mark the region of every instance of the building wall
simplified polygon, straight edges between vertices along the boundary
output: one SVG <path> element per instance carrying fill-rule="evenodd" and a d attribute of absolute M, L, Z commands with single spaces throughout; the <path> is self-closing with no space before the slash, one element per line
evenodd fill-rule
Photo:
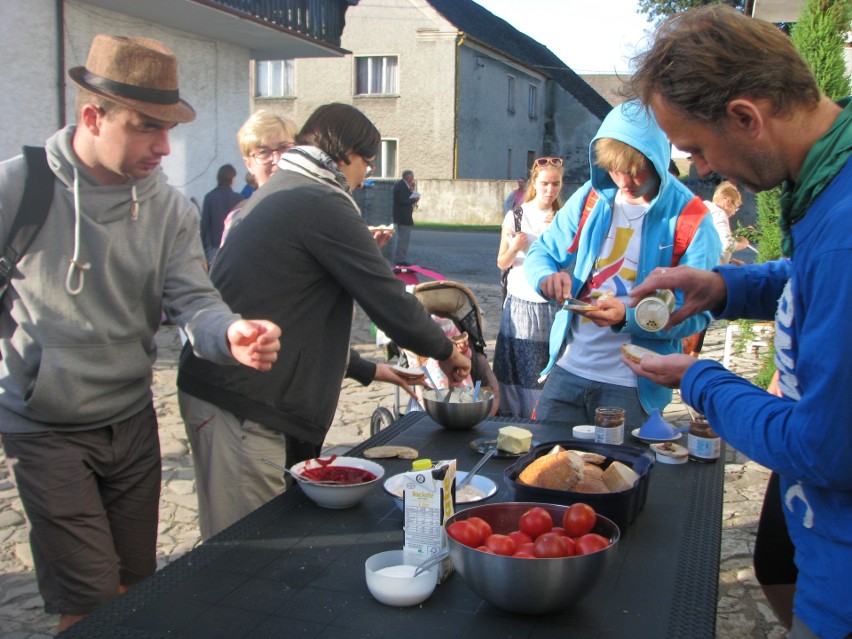
<path fill-rule="evenodd" d="M 192 123 L 179 125 L 170 134 L 171 154 L 163 159 L 163 167 L 172 185 L 201 202 L 205 193 L 216 186 L 216 170 L 223 164 L 232 163 L 242 176 L 244 167 L 236 145 L 236 131 L 250 112 L 246 92 L 249 57 L 248 49 L 220 43 L 73 0 L 65 0 L 65 68 L 84 65 L 92 39 L 98 33 L 158 39 L 174 50 L 178 59 L 181 97 L 196 109 L 199 117 Z M 16 154 L 23 143 L 40 144 L 58 128 L 56 74 L 55 2 L 48 0 L 0 0 L 3 16 L 0 27 L 4 42 L 0 72 L 7 88 L 0 97 L 4 114 L 27 109 L 20 117 L 23 127 L 3 127 L 0 131 L 0 150 L 3 158 Z M 76 86 L 65 77 L 66 122 L 74 123 Z M 237 181 L 237 189 L 242 188 L 242 181 Z"/>
<path fill-rule="evenodd" d="M 269 109 L 292 118 L 300 126 L 319 105 L 335 101 L 353 104 L 368 116 L 385 138 L 397 140 L 398 156 L 396 178 L 407 168 L 414 170 L 417 178 L 452 177 L 455 92 L 455 52 L 456 30 L 422 0 L 363 0 L 348 9 L 341 46 L 359 55 L 398 55 L 398 95 L 376 96 L 355 96 L 355 55 L 337 59 L 300 59 L 295 62 L 295 99 L 253 99 L 254 107 Z"/>
<path fill-rule="evenodd" d="M 545 115 L 546 83 L 544 77 L 510 62 L 498 54 L 465 42 L 459 52 L 459 123 L 458 178 L 463 179 L 501 179 L 512 180 L 528 174 L 528 152 L 539 157 L 543 146 Z M 528 98 L 530 85 L 537 86 L 538 106 L 536 117 L 529 117 Z M 509 77 L 514 78 L 514 111 L 510 111 L 508 93 Z"/>

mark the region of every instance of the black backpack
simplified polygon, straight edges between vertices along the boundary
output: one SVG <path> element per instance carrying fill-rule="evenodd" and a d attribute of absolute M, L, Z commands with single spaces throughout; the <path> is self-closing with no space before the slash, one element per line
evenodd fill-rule
<path fill-rule="evenodd" d="M 5 295 L 12 274 L 17 264 L 29 248 L 43 225 L 51 205 L 53 197 L 53 186 L 55 177 L 47 162 L 46 152 L 43 147 L 23 146 L 23 152 L 27 165 L 27 173 L 23 196 L 17 213 L 6 238 L 6 247 L 0 259 L 0 299 Z"/>

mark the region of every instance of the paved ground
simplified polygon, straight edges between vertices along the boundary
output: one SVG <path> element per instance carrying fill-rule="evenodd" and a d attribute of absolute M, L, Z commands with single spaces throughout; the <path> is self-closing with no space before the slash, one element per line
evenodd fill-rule
<path fill-rule="evenodd" d="M 719 602 L 717 612 L 717 636 L 721 639 L 767 638 L 780 639 L 785 634 L 763 598 L 752 571 L 751 560 L 755 529 L 768 471 L 732 452 L 726 464 Z M 159 417 L 163 462 L 163 478 L 157 560 L 162 567 L 199 544 L 192 463 L 177 406 L 175 386 L 175 368 L 179 351 L 177 330 L 166 326 L 157 336 L 159 352 L 153 388 Z M 42 639 L 50 636 L 58 618 L 44 614 L 35 581 L 27 538 L 28 529 L 18 495 L 7 473 L 5 463 L 0 463 L 0 639 Z M 413 262 L 428 265 L 470 286 L 484 310 L 489 358 L 492 353 L 499 322 L 500 291 L 494 258 L 498 242 L 496 234 L 414 232 L 410 254 Z M 377 406 L 393 407 L 394 390 L 378 384 L 366 388 L 346 380 L 336 415 L 326 442 L 328 450 L 343 451 L 368 437 L 370 416 Z M 359 310 L 353 330 L 353 344 L 367 356 L 378 360 L 382 355 L 371 342 L 368 321 Z M 722 360 L 725 328 L 717 325 L 708 334 L 704 356 Z M 755 359 L 752 355 L 732 358 L 731 367 L 745 375 L 753 374 Z M 665 413 L 672 420 L 686 414 L 683 405 L 676 401 Z"/>

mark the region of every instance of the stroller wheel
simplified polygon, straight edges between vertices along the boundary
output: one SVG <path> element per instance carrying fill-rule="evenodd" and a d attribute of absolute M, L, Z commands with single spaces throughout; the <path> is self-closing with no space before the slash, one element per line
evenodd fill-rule
<path fill-rule="evenodd" d="M 376 408 L 371 417 L 370 426 L 370 435 L 372 436 L 378 433 L 380 430 L 389 426 L 394 422 L 393 414 L 387 408 L 381 407 Z"/>

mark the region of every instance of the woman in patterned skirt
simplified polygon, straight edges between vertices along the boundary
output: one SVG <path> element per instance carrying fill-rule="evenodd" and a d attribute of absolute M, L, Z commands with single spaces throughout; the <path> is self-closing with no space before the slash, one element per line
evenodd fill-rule
<path fill-rule="evenodd" d="M 500 327 L 495 349 L 494 372 L 500 383 L 501 400 L 500 415 L 527 418 L 532 416 L 543 385 L 537 380 L 548 361 L 548 344 L 551 326 L 557 309 L 554 303 L 540 296 L 528 283 L 523 272 L 523 264 L 527 249 L 549 225 L 562 204 L 559 197 L 562 186 L 563 158 L 543 157 L 534 162 L 524 202 L 519 208 L 507 213 L 503 222 L 497 264 L 500 269 L 510 269 L 507 280 L 507 296 L 503 307 Z M 520 224 L 515 223 L 517 214 Z"/>

